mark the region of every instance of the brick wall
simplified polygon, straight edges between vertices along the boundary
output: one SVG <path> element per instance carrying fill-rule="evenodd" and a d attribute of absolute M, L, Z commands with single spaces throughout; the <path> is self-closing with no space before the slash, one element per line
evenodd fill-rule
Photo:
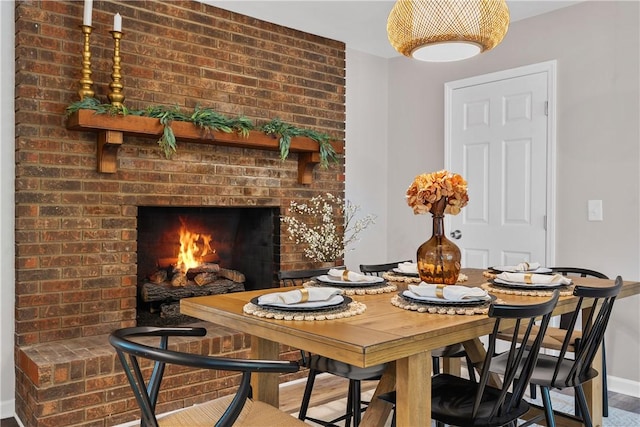
<path fill-rule="evenodd" d="M 271 151 L 179 142 L 174 158 L 167 160 L 152 139 L 127 136 L 118 153 L 117 172 L 110 174 L 97 172 L 96 133 L 67 130 L 65 108 L 79 99 L 81 65 L 83 1 L 17 1 L 16 8 L 16 280 L 17 412 L 28 425 L 64 425 L 54 422 L 66 410 L 75 414 L 68 425 L 109 425 L 105 413 L 119 410 L 107 388 L 91 394 L 90 381 L 98 381 L 104 373 L 87 368 L 85 360 L 74 358 L 68 369 L 45 364 L 55 381 L 34 374 L 40 367 L 34 361 L 40 353 L 57 354 L 67 343 L 102 339 L 111 330 L 135 323 L 136 261 L 136 206 L 265 206 L 286 208 L 291 200 L 304 200 L 324 191 L 343 196 L 343 161 L 326 169 L 316 167 L 312 185 L 298 185 L 296 153 L 283 162 Z M 122 65 L 125 105 L 134 110 L 160 105 L 176 106 L 188 112 L 198 105 L 211 108 L 230 117 L 245 115 L 257 124 L 274 118 L 332 135 L 337 140 L 344 139 L 344 83 L 345 53 L 343 44 L 190 1 L 94 1 L 91 59 L 94 96 L 106 104 L 112 64 L 113 40 L 109 34 L 116 11 L 123 16 Z M 313 267 L 298 250 L 283 238 L 278 249 L 282 269 Z M 82 408 L 62 408 L 60 393 L 84 396 Z M 123 379 L 105 374 L 104 382 Z M 115 391 L 124 384 L 113 384 Z"/>
<path fill-rule="evenodd" d="M 17 402 L 16 412 L 25 426 L 57 427 L 68 426 L 114 426 L 139 418 L 139 410 L 115 352 L 108 343 L 105 335 L 81 339 L 65 340 L 63 345 L 46 344 L 21 348 L 19 352 L 21 370 L 17 382 L 17 392 L 23 400 Z M 163 413 L 204 402 L 235 392 L 240 377 L 233 373 L 194 369 L 172 366 L 167 368 L 158 401 L 157 412 Z M 203 322 L 195 325 L 206 327 L 208 332 L 205 338 L 172 338 L 170 348 L 197 354 L 212 354 L 227 357 L 249 358 L 250 354 L 250 337 L 231 329 Z M 300 355 L 297 350 L 283 348 L 281 359 L 294 360 Z M 299 373 L 282 375 L 281 381 L 285 382 L 307 374 L 301 371 Z M 146 363 L 145 373 L 150 373 L 151 365 Z"/>

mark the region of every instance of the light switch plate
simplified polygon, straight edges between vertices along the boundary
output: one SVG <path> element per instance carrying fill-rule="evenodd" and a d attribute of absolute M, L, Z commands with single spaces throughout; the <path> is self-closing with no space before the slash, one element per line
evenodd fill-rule
<path fill-rule="evenodd" d="M 588 221 L 603 221 L 603 213 L 602 200 L 588 200 Z"/>

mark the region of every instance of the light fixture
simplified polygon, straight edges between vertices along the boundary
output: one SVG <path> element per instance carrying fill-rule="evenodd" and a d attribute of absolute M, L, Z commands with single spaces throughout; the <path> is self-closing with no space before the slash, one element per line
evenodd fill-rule
<path fill-rule="evenodd" d="M 436 61 L 440 62 L 462 60 L 491 49 L 498 45 L 506 34 L 509 24 L 509 10 L 505 0 L 397 0 L 389 15 L 387 25 L 388 38 L 392 46 L 403 55 L 425 61 Z"/>

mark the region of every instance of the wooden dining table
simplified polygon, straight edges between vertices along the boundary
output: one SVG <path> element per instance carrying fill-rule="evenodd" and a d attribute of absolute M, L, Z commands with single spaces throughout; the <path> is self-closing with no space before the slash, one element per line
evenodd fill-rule
<path fill-rule="evenodd" d="M 392 405 L 374 396 L 396 389 L 396 414 L 398 426 L 418 426 L 431 425 L 431 378 L 432 372 L 431 351 L 443 346 L 462 343 L 473 363 L 483 361 L 485 353 L 480 338 L 491 333 L 494 321 L 484 314 L 465 315 L 453 314 L 433 314 L 408 310 L 394 306 L 389 302 L 395 293 L 352 296 L 353 300 L 366 304 L 366 310 L 361 314 L 346 318 L 327 320 L 277 320 L 244 313 L 243 308 L 253 297 L 280 289 L 259 290 L 181 299 L 181 312 L 186 315 L 228 327 L 251 335 L 252 357 L 262 359 L 278 359 L 281 344 L 301 349 L 360 367 L 367 367 L 387 362 L 387 368 L 362 419 L 361 426 L 384 426 Z M 277 374 L 257 374 L 252 381 L 254 398 L 279 407 L 279 378 Z M 602 425 L 602 391 L 601 376 L 585 384 L 585 392 L 591 411 L 594 426 Z M 501 301 L 514 304 L 529 304 L 538 302 L 545 297 L 502 294 L 495 294 Z M 478 286 L 487 282 L 482 269 L 462 269 L 468 279 L 463 285 Z M 574 296 L 561 297 L 554 311 L 557 315 L 575 311 L 577 300 Z M 613 280 L 586 278 L 574 278 L 574 283 L 587 286 L 604 287 L 613 285 Z M 625 280 L 619 298 L 640 294 L 640 282 Z M 581 425 L 571 420 L 559 420 L 558 425 Z M 601 359 L 598 355 L 593 366 L 601 366 Z M 460 368 L 454 364 L 444 368 L 452 370 Z"/>

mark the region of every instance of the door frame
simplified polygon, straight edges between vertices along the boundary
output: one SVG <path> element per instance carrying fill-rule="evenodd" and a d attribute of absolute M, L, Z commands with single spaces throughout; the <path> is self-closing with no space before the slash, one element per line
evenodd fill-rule
<path fill-rule="evenodd" d="M 548 102 L 547 113 L 547 159 L 546 218 L 545 265 L 551 266 L 555 265 L 556 216 L 556 123 L 557 81 L 557 60 L 543 62 L 481 75 L 445 83 L 444 115 L 444 165 L 448 170 L 451 166 L 451 156 L 452 118 L 453 114 L 451 110 L 454 90 L 470 86 L 480 85 L 506 79 L 520 77 L 532 74 L 546 73 L 547 79 L 547 98 Z"/>

